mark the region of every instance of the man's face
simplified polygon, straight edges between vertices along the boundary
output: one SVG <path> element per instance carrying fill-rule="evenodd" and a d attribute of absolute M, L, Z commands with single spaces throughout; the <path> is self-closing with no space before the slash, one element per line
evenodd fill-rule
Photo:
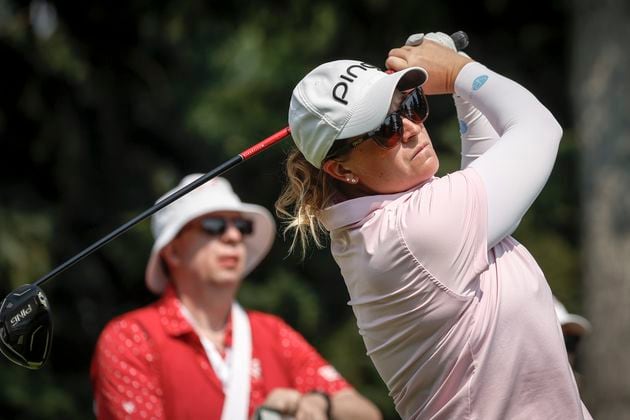
<path fill-rule="evenodd" d="M 174 281 L 194 281 L 204 285 L 222 288 L 235 288 L 239 286 L 245 269 L 246 249 L 244 242 L 244 237 L 247 233 L 247 221 L 239 212 L 217 212 L 202 216 L 188 223 L 169 245 L 170 249 L 165 253 L 165 257 L 169 259 L 169 264 Z"/>

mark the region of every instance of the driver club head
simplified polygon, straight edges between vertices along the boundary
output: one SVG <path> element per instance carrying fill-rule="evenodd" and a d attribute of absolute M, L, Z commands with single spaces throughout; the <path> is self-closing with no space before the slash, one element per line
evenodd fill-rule
<path fill-rule="evenodd" d="M 50 354 L 53 332 L 53 326 L 48 299 L 38 286 L 28 284 L 19 287 L 7 295 L 0 304 L 0 351 L 11 361 L 21 366 L 31 369 L 38 369 L 42 367 Z"/>

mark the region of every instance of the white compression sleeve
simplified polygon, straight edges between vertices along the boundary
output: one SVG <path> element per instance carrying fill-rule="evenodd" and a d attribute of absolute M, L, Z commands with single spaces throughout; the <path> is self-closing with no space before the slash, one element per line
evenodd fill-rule
<path fill-rule="evenodd" d="M 466 65 L 457 77 L 455 84 L 455 93 L 480 111 L 488 120 L 500 138 L 496 143 L 470 164 L 479 174 L 486 188 L 488 204 L 488 247 L 492 247 L 515 229 L 518 223 L 543 188 L 553 168 L 563 130 L 549 111 L 528 91 L 518 84 L 490 70 L 481 64 L 474 62 Z"/>
<path fill-rule="evenodd" d="M 461 143 L 461 169 L 468 167 L 473 161 L 494 145 L 499 138 L 499 136 L 485 116 L 476 108 L 459 95 L 453 95 L 453 97 L 456 108 L 460 131 Z"/>
<path fill-rule="evenodd" d="M 498 141 L 500 137 L 485 116 L 476 108 L 470 103 L 458 95 L 454 94 L 453 97 L 456 108 L 460 130 L 461 148 L 461 169 L 468 167 L 471 163 L 484 153 Z M 518 227 L 521 218 L 512 224 L 508 231 L 512 232 Z M 494 231 L 496 227 L 492 226 L 489 230 Z M 494 219 L 488 221 L 489 225 L 493 223 Z"/>

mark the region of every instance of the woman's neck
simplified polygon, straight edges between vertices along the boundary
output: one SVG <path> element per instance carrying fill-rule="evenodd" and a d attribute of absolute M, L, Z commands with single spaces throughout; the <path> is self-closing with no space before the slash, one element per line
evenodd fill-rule
<path fill-rule="evenodd" d="M 334 201 L 337 203 L 352 199 L 358 198 L 371 195 L 379 194 L 364 186 L 360 184 L 353 185 L 340 181 L 336 180 L 336 184 L 335 188 L 337 193 L 334 198 Z"/>

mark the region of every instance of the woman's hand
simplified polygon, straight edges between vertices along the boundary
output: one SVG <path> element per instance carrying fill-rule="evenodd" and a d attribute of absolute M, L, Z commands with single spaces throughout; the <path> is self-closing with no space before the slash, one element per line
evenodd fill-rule
<path fill-rule="evenodd" d="M 472 61 L 469 57 L 459 54 L 451 49 L 429 40 L 425 38 L 420 45 L 414 46 L 405 46 L 391 50 L 386 61 L 386 68 L 397 71 L 410 67 L 421 67 L 425 69 L 429 76 L 427 82 L 423 85 L 423 89 L 427 95 L 438 94 L 448 94 L 454 92 L 454 82 L 462 68 L 468 63 Z"/>

